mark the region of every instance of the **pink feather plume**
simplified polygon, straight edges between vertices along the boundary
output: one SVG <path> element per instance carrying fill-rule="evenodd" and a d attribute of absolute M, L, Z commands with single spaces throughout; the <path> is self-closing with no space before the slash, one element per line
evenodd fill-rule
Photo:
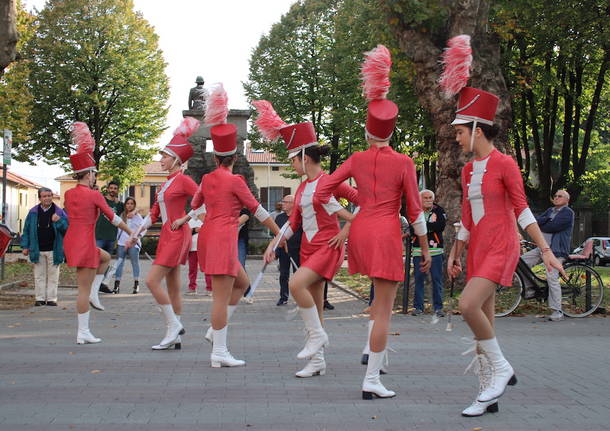
<path fill-rule="evenodd" d="M 73 122 L 71 129 L 71 134 L 72 142 L 77 148 L 76 153 L 93 153 L 95 146 L 95 142 L 88 127 L 86 123 L 82 122 Z"/>
<path fill-rule="evenodd" d="M 370 51 L 365 53 L 365 59 L 361 67 L 361 77 L 363 81 L 363 94 L 368 102 L 380 99 L 385 99 L 391 85 L 389 77 L 392 64 L 391 55 L 388 49 L 383 45 L 379 44 L 377 47 Z"/>
<path fill-rule="evenodd" d="M 190 137 L 200 126 L 200 122 L 196 119 L 192 117 L 185 117 L 179 126 L 174 130 L 173 134 L 174 136 L 178 135 L 182 135 L 186 138 Z"/>
<path fill-rule="evenodd" d="M 252 103 L 258 111 L 258 116 L 255 123 L 264 138 L 270 141 L 274 141 L 279 138 L 280 135 L 279 130 L 288 125 L 280 117 L 274 109 L 271 103 L 265 100 L 252 101 Z"/>
<path fill-rule="evenodd" d="M 442 61 L 444 69 L 439 82 L 442 89 L 446 97 L 451 97 L 460 92 L 463 87 L 465 87 L 470 77 L 470 70 L 473 58 L 469 35 L 459 35 L 450 39 L 447 44 L 448 46 L 442 55 Z"/>
<path fill-rule="evenodd" d="M 222 83 L 218 83 L 213 90 L 207 100 L 205 116 L 205 123 L 207 126 L 211 126 L 225 123 L 228 115 L 228 97 Z"/>

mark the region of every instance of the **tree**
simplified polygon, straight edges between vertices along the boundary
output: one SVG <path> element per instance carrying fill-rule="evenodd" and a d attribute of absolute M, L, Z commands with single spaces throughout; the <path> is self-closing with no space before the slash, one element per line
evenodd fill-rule
<path fill-rule="evenodd" d="M 17 51 L 18 32 L 17 30 L 16 7 L 15 0 L 0 0 L 0 78 L 4 72 L 4 69 L 16 59 Z"/>
<path fill-rule="evenodd" d="M 138 172 L 138 167 L 149 161 L 154 151 L 150 146 L 163 130 L 169 89 L 162 52 L 158 47 L 158 38 L 153 29 L 141 15 L 133 10 L 132 0 L 50 0 L 37 17 L 35 34 L 25 47 L 25 56 L 29 60 L 31 73 L 30 88 L 35 102 L 31 113 L 32 135 L 30 140 L 17 143 L 19 147 L 18 160 L 27 161 L 43 158 L 49 163 L 67 164 L 68 156 L 73 150 L 69 137 L 69 126 L 74 120 L 87 122 L 96 142 L 95 162 L 117 179 L 132 181 Z"/>

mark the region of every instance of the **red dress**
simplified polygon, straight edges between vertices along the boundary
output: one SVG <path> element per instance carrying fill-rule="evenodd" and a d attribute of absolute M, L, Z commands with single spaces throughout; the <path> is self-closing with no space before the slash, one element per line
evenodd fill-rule
<path fill-rule="evenodd" d="M 83 185 L 79 184 L 65 193 L 65 209 L 69 218 L 69 225 L 64 240 L 64 248 L 67 264 L 71 267 L 98 268 L 100 261 L 100 252 L 96 245 L 95 232 L 95 227 L 100 211 L 114 224 L 118 224 L 119 218 L 109 206 L 100 192 Z"/>
<path fill-rule="evenodd" d="M 260 220 L 268 217 L 267 213 L 252 194 L 242 176 L 233 174 L 227 167 L 219 166 L 216 170 L 204 176 L 192 202 L 192 206 L 195 210 L 205 203 L 206 207 L 206 217 L 198 238 L 198 255 L 201 271 L 209 275 L 228 275 L 236 277 L 241 266 L 238 257 L 238 220 L 241 209 L 245 207 Z"/>
<path fill-rule="evenodd" d="M 171 226 L 172 222 L 185 216 L 185 208 L 187 200 L 194 195 L 197 190 L 197 184 L 188 176 L 184 175 L 180 170 L 170 175 L 157 194 L 155 202 L 150 212 L 149 216 L 153 225 L 161 216 L 162 222 L 162 228 L 153 264 L 169 267 L 175 267 L 186 263 L 191 244 L 191 230 L 187 223 L 183 224 L 178 230 L 172 231 Z"/>
<path fill-rule="evenodd" d="M 519 245 L 515 217 L 523 229 L 536 221 L 527 204 L 521 174 L 515 161 L 509 156 L 494 150 L 486 159 L 478 159 L 465 165 L 462 172 L 462 226 L 458 234 L 458 239 L 469 240 L 467 259 L 467 280 L 473 277 L 481 277 L 503 285 L 511 285 L 513 276 L 519 257 Z"/>
<path fill-rule="evenodd" d="M 399 215 L 402 194 L 406 197 L 408 218 L 417 235 L 426 235 L 426 226 L 421 206 L 413 161 L 407 156 L 396 152 L 389 146 L 381 147 L 371 146 L 368 150 L 355 153 L 347 160 L 331 175 L 329 180 L 320 185 L 316 197 L 322 202 L 328 202 L 333 188 L 351 176 L 356 180 L 360 210 L 352 223 L 348 240 L 348 261 L 350 273 L 360 273 L 369 277 L 397 281 L 404 280 L 404 265 L 402 255 L 402 242 Z"/>
<path fill-rule="evenodd" d="M 290 227 L 286 233 L 286 238 L 290 238 L 293 232 L 302 226 L 303 234 L 300 251 L 300 266 L 309 268 L 327 280 L 332 280 L 343 261 L 344 255 L 344 244 L 337 248 L 333 248 L 328 245 L 328 241 L 339 233 L 340 229 L 337 215 L 335 213 L 342 208 L 335 199 L 331 199 L 331 204 L 324 204 L 314 199 L 316 189 L 330 178 L 322 171 L 315 179 L 302 182 L 296 192 L 294 209 L 289 218 Z M 342 181 L 333 192 L 334 197 L 344 198 L 352 202 L 357 203 L 358 192 L 347 184 Z"/>

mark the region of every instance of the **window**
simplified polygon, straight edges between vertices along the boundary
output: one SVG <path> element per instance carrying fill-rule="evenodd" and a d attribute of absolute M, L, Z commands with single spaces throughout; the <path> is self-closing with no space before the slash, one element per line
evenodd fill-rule
<path fill-rule="evenodd" d="M 128 191 L 128 196 L 130 197 L 134 197 L 135 199 L 135 186 L 129 186 Z"/>
<path fill-rule="evenodd" d="M 273 171 L 279 171 L 279 167 L 278 166 L 274 166 L 270 169 Z"/>
<path fill-rule="evenodd" d="M 291 190 L 289 187 L 261 187 L 260 192 L 260 201 L 264 208 L 271 212 L 275 210 L 275 205 L 282 200 L 283 196 L 290 194 Z"/>
<path fill-rule="evenodd" d="M 156 189 L 157 187 L 155 185 L 151 185 L 150 188 L 150 194 L 149 205 L 151 209 L 155 201 L 156 195 Z"/>

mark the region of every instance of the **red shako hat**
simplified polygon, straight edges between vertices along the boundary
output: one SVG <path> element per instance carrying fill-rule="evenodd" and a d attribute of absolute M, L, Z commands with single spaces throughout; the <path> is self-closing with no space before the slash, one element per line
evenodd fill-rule
<path fill-rule="evenodd" d="M 470 70 L 472 62 L 472 52 L 469 35 L 458 35 L 448 40 L 448 47 L 444 52 L 442 58 L 444 69 L 440 79 L 440 85 L 446 97 L 452 97 L 459 93 L 456 117 L 451 124 L 453 125 L 477 122 L 493 126 L 499 99 L 496 95 L 479 89 L 466 86 L 470 76 Z"/>
<path fill-rule="evenodd" d="M 95 147 L 95 142 L 86 123 L 82 122 L 74 122 L 71 127 L 71 135 L 72 143 L 76 145 L 77 149 L 75 154 L 70 155 L 70 162 L 73 169 L 73 173 L 78 173 L 88 171 L 96 171 L 96 163 L 93 154 Z"/>
<path fill-rule="evenodd" d="M 174 132 L 174 136 L 170 141 L 160 152 L 163 152 L 177 159 L 180 163 L 184 163 L 192 157 L 193 153 L 192 145 L 188 142 L 188 138 L 199 128 L 200 122 L 192 117 L 186 117 Z"/>
<path fill-rule="evenodd" d="M 389 77 L 392 63 L 390 51 L 384 46 L 380 44 L 372 50 L 365 53 L 365 59 L 361 67 L 361 76 L 363 83 L 363 93 L 368 103 L 366 126 L 366 131 L 369 136 L 380 141 L 386 141 L 392 136 L 398 114 L 398 108 L 396 104 L 386 98 L 391 84 Z"/>
<path fill-rule="evenodd" d="M 222 83 L 218 83 L 213 90 L 208 99 L 206 107 L 205 120 L 206 126 L 211 126 L 210 133 L 213 143 L 214 151 L 215 155 L 224 156 L 235 154 L 237 149 L 237 127 L 233 124 L 226 122 L 228 114 L 228 97 Z"/>
<path fill-rule="evenodd" d="M 274 141 L 281 136 L 285 143 L 289 153 L 288 156 L 290 159 L 306 148 L 319 145 L 313 124 L 310 122 L 306 122 L 290 125 L 284 122 L 278 115 L 269 101 L 264 100 L 252 101 L 252 103 L 258 111 L 258 116 L 255 123 L 264 138 L 270 141 Z"/>

